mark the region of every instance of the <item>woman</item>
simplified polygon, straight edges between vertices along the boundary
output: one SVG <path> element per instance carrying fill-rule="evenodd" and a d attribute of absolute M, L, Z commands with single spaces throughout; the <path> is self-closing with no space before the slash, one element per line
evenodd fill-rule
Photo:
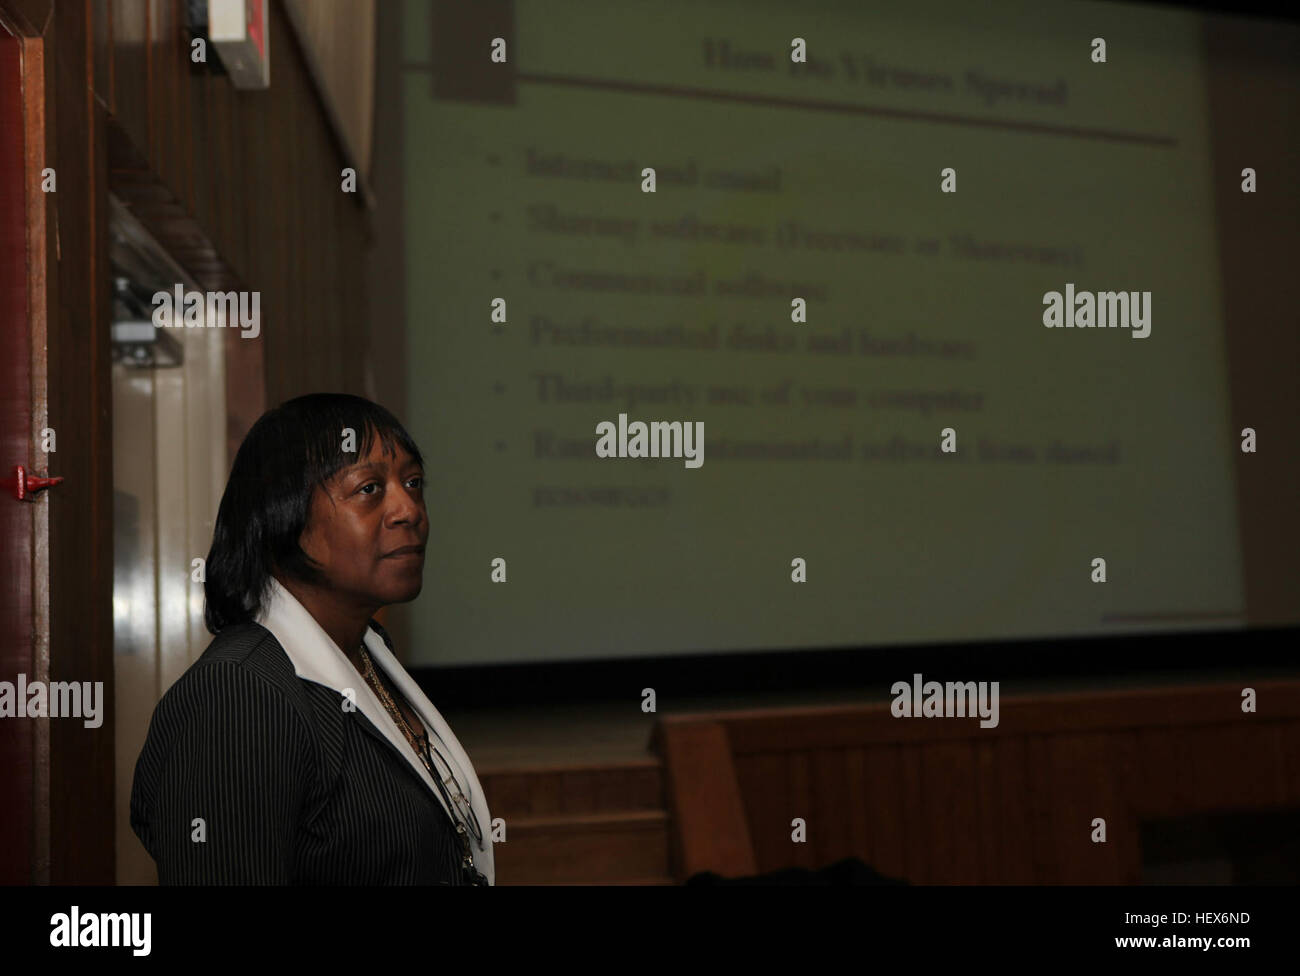
<path fill-rule="evenodd" d="M 160 884 L 494 884 L 489 812 L 472 766 L 447 724 L 393 655 L 389 635 L 371 618 L 382 606 L 413 600 L 421 590 L 427 528 L 421 453 L 397 420 L 384 408 L 353 395 L 317 394 L 296 398 L 261 416 L 240 446 L 220 507 L 206 564 L 205 621 L 215 640 L 159 701 L 136 769 L 131 800 L 131 826 L 157 863 Z"/>

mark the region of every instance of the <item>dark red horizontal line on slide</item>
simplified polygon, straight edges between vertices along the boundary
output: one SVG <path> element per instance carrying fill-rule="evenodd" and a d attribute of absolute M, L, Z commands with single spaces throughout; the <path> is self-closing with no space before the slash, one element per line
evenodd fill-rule
<path fill-rule="evenodd" d="M 1120 622 L 1135 622 L 1191 620 L 1201 621 L 1208 620 L 1235 620 L 1244 618 L 1243 612 L 1215 611 L 1213 612 L 1165 612 L 1104 614 L 1101 618 L 1103 623 Z"/>
<path fill-rule="evenodd" d="M 969 126 L 1171 148 L 1178 144 L 1177 138 L 1171 136 L 961 115 L 937 112 L 926 112 L 815 99 L 785 97 L 697 88 L 534 73 L 516 73 L 516 81 L 623 92 L 746 104 L 754 106 L 832 112 L 882 118 Z"/>
<path fill-rule="evenodd" d="M 924 112 L 814 99 L 792 98 L 704 89 L 556 75 L 517 73 L 515 80 L 538 83 L 705 100 L 737 102 L 760 107 L 772 107 L 834 112 L 908 121 L 917 121 L 978 127 L 1169 148 L 1177 147 L 1178 140 L 1171 136 L 960 115 L 950 113 Z M 406 62 L 401 67 L 407 71 L 432 72 L 432 65 L 425 62 Z"/>

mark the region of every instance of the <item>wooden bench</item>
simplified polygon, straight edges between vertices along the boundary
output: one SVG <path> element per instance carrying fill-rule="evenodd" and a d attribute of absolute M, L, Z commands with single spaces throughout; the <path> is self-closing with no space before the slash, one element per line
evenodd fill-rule
<path fill-rule="evenodd" d="M 1143 877 L 1140 825 L 1151 820 L 1224 812 L 1300 810 L 1300 680 L 1286 680 L 1001 697 L 998 727 L 981 729 L 978 718 L 894 718 L 888 701 L 873 705 L 795 708 L 662 716 L 651 744 L 664 760 L 674 876 L 681 880 L 703 870 L 741 877 L 794 866 L 820 867 L 853 855 L 883 874 L 917 883 L 1138 883 Z M 1257 712 L 1242 712 L 1242 689 L 1247 685 L 1257 692 Z M 793 818 L 805 819 L 806 843 L 791 842 Z M 1105 819 L 1106 841 L 1094 843 L 1094 818 Z"/>

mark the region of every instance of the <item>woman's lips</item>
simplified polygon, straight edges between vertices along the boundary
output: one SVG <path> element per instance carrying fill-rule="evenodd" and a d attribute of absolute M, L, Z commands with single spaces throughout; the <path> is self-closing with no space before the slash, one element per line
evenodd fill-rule
<path fill-rule="evenodd" d="M 411 546 L 407 546 L 399 549 L 385 555 L 383 558 L 398 559 L 423 559 L 423 547 Z"/>

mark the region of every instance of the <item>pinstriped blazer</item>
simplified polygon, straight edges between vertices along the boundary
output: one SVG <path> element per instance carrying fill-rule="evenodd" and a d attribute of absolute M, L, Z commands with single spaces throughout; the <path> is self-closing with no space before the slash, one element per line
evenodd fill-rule
<path fill-rule="evenodd" d="M 276 635 L 257 622 L 226 627 L 158 702 L 135 772 L 130 805 L 131 826 L 157 864 L 160 884 L 460 884 L 461 849 L 448 812 L 393 744 L 360 709 L 347 707 L 341 691 L 300 677 Z M 372 620 L 371 627 L 391 650 L 390 637 Z"/>

